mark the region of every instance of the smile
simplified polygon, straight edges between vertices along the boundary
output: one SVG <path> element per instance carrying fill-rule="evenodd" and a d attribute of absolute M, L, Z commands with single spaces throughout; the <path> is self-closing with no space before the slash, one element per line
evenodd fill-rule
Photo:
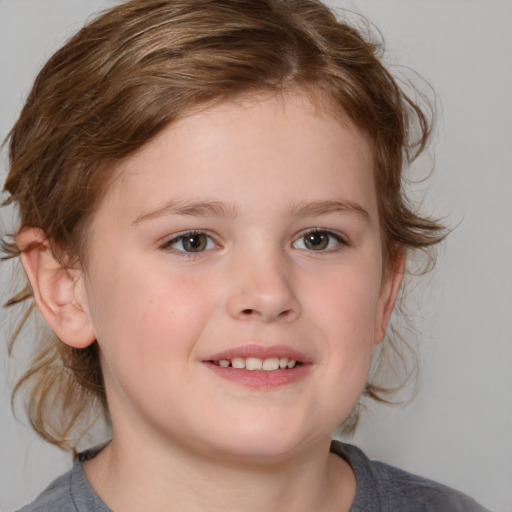
<path fill-rule="evenodd" d="M 255 344 L 249 344 L 226 350 L 212 355 L 203 361 L 203 364 L 221 378 L 252 389 L 267 390 L 291 384 L 301 380 L 311 371 L 313 365 L 310 359 L 304 354 L 287 346 L 263 346 Z"/>
<path fill-rule="evenodd" d="M 256 357 L 249 357 L 245 358 L 241 357 L 234 357 L 231 359 L 221 359 L 217 361 L 211 361 L 214 365 L 226 368 L 230 367 L 239 369 L 243 369 L 251 371 L 272 371 L 290 369 L 294 368 L 297 364 L 297 360 L 286 357 L 271 357 L 263 359 Z"/>

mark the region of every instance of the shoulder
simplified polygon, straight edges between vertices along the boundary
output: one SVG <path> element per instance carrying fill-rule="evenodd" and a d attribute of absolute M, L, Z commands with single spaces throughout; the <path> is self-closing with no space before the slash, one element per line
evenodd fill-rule
<path fill-rule="evenodd" d="M 58 512 L 75 510 L 72 505 L 71 484 L 72 471 L 69 472 L 59 477 L 46 488 L 37 498 L 34 502 L 22 508 L 19 512 L 39 512 L 51 510 Z"/>
<path fill-rule="evenodd" d="M 331 448 L 333 452 L 344 458 L 350 464 L 356 475 L 357 485 L 356 497 L 350 512 L 357 512 L 365 510 L 376 510 L 394 512 L 402 511 L 413 512 L 489 512 L 468 496 L 458 491 L 436 482 L 407 472 L 382 462 L 372 461 L 358 448 L 354 446 L 334 441 Z"/>
<path fill-rule="evenodd" d="M 35 501 L 19 510 L 18 512 L 87 512 L 91 511 L 100 512 L 110 512 L 110 510 L 103 502 L 91 487 L 84 473 L 81 460 L 76 460 L 71 470 L 58 478 L 53 482 L 37 497 Z"/>

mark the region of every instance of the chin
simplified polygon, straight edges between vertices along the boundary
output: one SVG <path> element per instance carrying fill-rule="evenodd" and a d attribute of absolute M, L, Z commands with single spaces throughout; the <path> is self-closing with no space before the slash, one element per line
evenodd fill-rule
<path fill-rule="evenodd" d="M 216 446 L 217 457 L 261 464 L 283 462 L 304 450 L 319 440 L 318 434 L 312 436 L 305 432 L 298 432 L 294 426 L 278 426 L 267 423 L 265 426 L 257 422 L 253 424 L 242 427 L 235 432 L 231 431 L 231 435 L 222 435 L 211 443 L 211 447 Z M 330 439 L 330 433 L 325 432 L 325 437 Z"/>

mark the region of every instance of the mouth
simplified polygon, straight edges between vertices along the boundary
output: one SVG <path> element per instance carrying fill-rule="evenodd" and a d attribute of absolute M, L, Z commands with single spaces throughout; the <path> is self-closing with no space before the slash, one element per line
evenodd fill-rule
<path fill-rule="evenodd" d="M 234 357 L 230 359 L 223 359 L 208 361 L 218 367 L 229 368 L 244 369 L 250 371 L 275 371 L 292 369 L 303 364 L 301 362 L 291 358 L 285 357 L 279 357 L 269 357 L 264 359 L 256 357 Z"/>
<path fill-rule="evenodd" d="M 246 345 L 210 356 L 202 362 L 216 374 L 223 378 L 243 386 L 258 389 L 268 389 L 278 387 L 301 380 L 310 371 L 312 364 L 305 355 L 293 349 L 283 346 L 264 347 L 257 345 Z"/>

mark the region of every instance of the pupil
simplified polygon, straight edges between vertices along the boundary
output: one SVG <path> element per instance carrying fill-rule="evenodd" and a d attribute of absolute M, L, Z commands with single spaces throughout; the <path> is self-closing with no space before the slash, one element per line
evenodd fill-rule
<path fill-rule="evenodd" d="M 317 232 L 315 233 L 309 233 L 305 238 L 305 243 L 307 247 L 314 250 L 318 250 L 325 249 L 328 243 L 328 235 L 325 233 Z"/>
<path fill-rule="evenodd" d="M 202 235 L 191 235 L 184 240 L 184 247 L 186 251 L 193 252 L 197 252 L 203 250 L 206 245 L 205 237 Z"/>

